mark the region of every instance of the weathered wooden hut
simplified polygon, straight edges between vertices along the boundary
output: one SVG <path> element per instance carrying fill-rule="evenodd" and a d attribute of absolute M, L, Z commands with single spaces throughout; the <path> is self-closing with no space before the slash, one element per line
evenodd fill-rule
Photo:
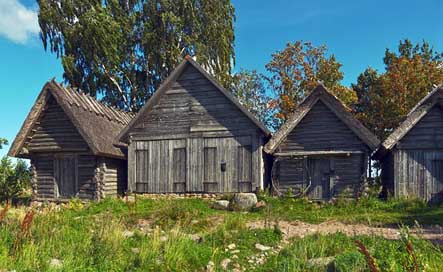
<path fill-rule="evenodd" d="M 372 151 L 378 147 L 380 141 L 358 121 L 353 116 L 336 97 L 331 94 L 321 83 L 312 92 L 298 107 L 281 128 L 272 138 L 264 148 L 265 152 L 274 155 L 274 163 L 272 173 L 272 180 L 274 189 L 281 193 L 291 190 L 296 194 L 303 194 L 312 199 L 324 200 L 340 196 L 345 197 L 352 197 L 356 196 L 367 173 L 369 157 Z"/>
<path fill-rule="evenodd" d="M 264 163 L 262 148 L 271 132 L 250 113 L 246 110 L 232 94 L 221 86 L 191 58 L 186 57 L 164 82 L 137 115 L 122 132 L 119 139 L 128 144 L 128 190 L 140 193 L 192 193 L 249 192 L 263 187 Z"/>
<path fill-rule="evenodd" d="M 374 155 L 374 158 L 380 160 L 382 167 L 382 171 L 381 178 L 387 193 L 396 197 L 404 197 L 419 198 L 428 201 L 442 202 L 443 198 L 443 87 L 438 87 L 418 103 L 401 124 L 383 143 Z"/>
<path fill-rule="evenodd" d="M 125 190 L 127 179 L 127 163 L 124 151 L 120 148 L 114 145 L 116 137 L 120 132 L 130 121 L 131 115 L 103 105 L 91 97 L 51 81 L 45 84 L 9 151 L 9 156 L 30 159 L 33 175 L 32 181 L 34 194 L 34 198 L 40 200 L 63 200 L 73 197 L 78 197 L 84 199 L 98 199 L 108 196 L 114 196 L 120 191 Z"/>

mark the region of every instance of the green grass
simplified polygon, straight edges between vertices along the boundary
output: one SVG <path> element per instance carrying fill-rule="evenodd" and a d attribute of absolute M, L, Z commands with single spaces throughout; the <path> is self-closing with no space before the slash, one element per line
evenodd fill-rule
<path fill-rule="evenodd" d="M 413 225 L 417 222 L 422 225 L 443 225 L 443 206 L 431 206 L 419 200 L 415 200 L 393 199 L 385 201 L 374 198 L 355 200 L 338 200 L 335 204 L 325 203 L 311 203 L 305 199 L 283 198 L 273 198 L 264 196 L 263 199 L 268 203 L 267 207 L 258 211 L 257 217 L 268 217 L 280 220 L 286 220 L 291 221 L 298 220 L 310 223 L 319 223 L 330 220 L 335 220 L 347 223 L 360 223 L 374 225 L 383 225 L 387 226 L 392 225 Z"/>
<path fill-rule="evenodd" d="M 375 260 L 381 271 L 413 271 L 414 264 L 411 255 L 407 253 L 405 241 L 394 241 L 372 236 L 360 236 L 353 238 L 348 237 L 343 234 L 339 233 L 331 235 L 313 235 L 300 239 L 294 239 L 289 246 L 285 248 L 277 255 L 272 256 L 268 260 L 258 271 L 325 271 L 324 267 L 313 266 L 308 260 L 318 258 L 333 257 L 333 267 L 334 271 L 370 271 L 364 256 L 359 252 L 354 242 L 355 239 L 361 241 L 369 251 L 371 255 Z M 429 242 L 410 238 L 416 256 L 418 261 L 419 271 L 443 271 L 443 252 L 441 247 L 435 246 Z"/>
<path fill-rule="evenodd" d="M 44 212 L 36 214 L 31 226 L 30 236 L 23 239 L 18 250 L 13 250 L 14 243 L 20 232 L 20 223 L 29 207 L 21 206 L 10 210 L 0 226 L 0 270 L 35 271 L 47 271 L 52 269 L 49 264 L 52 259 L 62 260 L 63 264 L 59 271 L 202 271 L 210 261 L 215 262 L 214 270 L 221 271 L 220 263 L 227 258 L 231 259 L 230 270 L 237 265 L 251 270 L 248 258 L 261 252 L 254 247 L 256 243 L 271 247 L 281 244 L 282 235 L 278 228 L 272 228 L 256 230 L 248 229 L 245 224 L 251 220 L 300 220 L 312 223 L 334 220 L 356 223 L 413 224 L 416 219 L 422 224 L 443 224 L 442 207 L 432 207 L 418 201 L 393 200 L 385 202 L 374 199 L 346 202 L 341 200 L 336 205 L 308 203 L 307 201 L 284 198 L 277 199 L 264 196 L 267 206 L 249 213 L 218 211 L 212 209 L 208 201 L 200 199 L 148 199 L 139 197 L 136 203 L 127 203 L 120 199 L 106 199 L 100 202 L 83 203 L 75 199 L 57 210 L 52 204 L 44 208 Z M 310 236 L 303 239 L 296 239 L 277 256 L 271 257 L 265 265 L 255 267 L 263 271 L 294 271 L 308 269 L 306 259 L 335 255 L 336 266 L 344 271 L 360 271 L 351 264 L 363 265 L 364 258 L 357 250 L 351 239 L 341 234 L 326 236 Z M 399 271 L 405 256 L 402 241 L 390 241 L 377 237 L 361 237 L 381 266 L 393 265 L 387 271 Z M 422 262 L 432 269 L 439 268 L 442 262 L 441 249 L 425 241 L 412 240 Z M 141 228 L 140 222 L 148 222 L 151 229 Z M 225 249 L 232 243 L 236 244 L 235 252 Z M 191 234 L 201 236 L 200 241 L 192 240 Z M 128 231 L 135 233 L 130 238 L 123 235 Z"/>

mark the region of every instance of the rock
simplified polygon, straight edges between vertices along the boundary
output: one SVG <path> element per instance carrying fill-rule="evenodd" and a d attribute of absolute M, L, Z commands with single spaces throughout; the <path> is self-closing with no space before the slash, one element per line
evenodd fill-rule
<path fill-rule="evenodd" d="M 165 236 L 161 236 L 160 239 L 160 241 L 164 242 L 168 240 L 169 239 Z"/>
<path fill-rule="evenodd" d="M 126 238 L 129 238 L 134 236 L 134 232 L 132 231 L 127 230 L 123 231 L 122 235 Z"/>
<path fill-rule="evenodd" d="M 225 200 L 218 200 L 213 203 L 213 208 L 219 210 L 228 210 L 229 204 L 230 204 L 229 201 Z"/>
<path fill-rule="evenodd" d="M 54 258 L 49 261 L 49 266 L 52 268 L 61 268 L 63 264 L 63 262 L 61 260 Z"/>
<path fill-rule="evenodd" d="M 312 266 L 318 269 L 320 268 L 324 271 L 335 271 L 335 267 L 334 263 L 335 257 L 329 256 L 331 257 L 324 257 L 309 259 L 306 263 L 310 266 Z"/>
<path fill-rule="evenodd" d="M 190 233 L 189 238 L 194 241 L 199 243 L 203 241 L 201 240 L 203 240 L 201 236 L 197 234 L 191 234 Z"/>
<path fill-rule="evenodd" d="M 231 254 L 237 254 L 241 251 L 237 249 L 238 250 L 233 250 L 232 249 Z"/>
<path fill-rule="evenodd" d="M 233 254 L 232 259 L 238 259 L 238 256 L 236 255 L 234 255 Z"/>
<path fill-rule="evenodd" d="M 263 201 L 258 201 L 255 206 L 257 208 L 261 208 L 266 206 L 266 202 L 262 200 Z"/>
<path fill-rule="evenodd" d="M 206 271 L 208 272 L 212 272 L 214 271 L 215 263 L 213 261 L 209 261 L 206 267 Z"/>
<path fill-rule="evenodd" d="M 221 266 L 224 270 L 227 270 L 230 263 L 231 263 L 231 259 L 227 258 L 223 260 L 222 261 L 220 264 Z"/>
<path fill-rule="evenodd" d="M 232 250 L 236 248 L 236 244 L 233 243 L 229 245 L 226 247 L 230 250 Z"/>
<path fill-rule="evenodd" d="M 257 203 L 257 198 L 255 194 L 253 193 L 236 193 L 232 199 L 230 203 L 230 208 L 234 210 L 239 210 L 244 211 L 249 210 L 254 207 Z"/>
<path fill-rule="evenodd" d="M 257 243 L 255 244 L 255 248 L 261 251 L 267 251 L 271 249 L 271 247 L 265 246 L 261 244 Z"/>

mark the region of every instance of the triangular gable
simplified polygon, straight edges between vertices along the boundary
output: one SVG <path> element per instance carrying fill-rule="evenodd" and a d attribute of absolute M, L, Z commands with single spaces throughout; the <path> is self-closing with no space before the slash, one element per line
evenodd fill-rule
<path fill-rule="evenodd" d="M 305 100 L 299 105 L 295 111 L 282 126 L 276 134 L 272 138 L 264 148 L 265 152 L 272 154 L 282 142 L 289 134 L 303 119 L 317 102 L 320 100 L 355 134 L 372 150 L 374 150 L 379 146 L 379 141 L 375 135 L 374 135 L 356 119 L 354 117 L 337 98 L 333 95 L 320 83 Z"/>
<path fill-rule="evenodd" d="M 169 86 L 179 78 L 184 71 L 187 65 L 191 65 L 207 79 L 212 84 L 246 116 L 266 135 L 269 136 L 271 132 L 251 113 L 227 90 L 224 88 L 210 75 L 197 63 L 188 56 L 186 56 L 184 60 L 177 66 L 171 74 L 162 84 L 148 101 L 142 108 L 138 113 L 135 118 L 131 121 L 119 135 L 117 139 L 123 142 L 127 142 L 128 132 L 141 121 L 142 118 L 152 111 L 155 105 L 159 103 L 160 99 L 167 91 Z"/>
<path fill-rule="evenodd" d="M 9 156 L 27 156 L 24 154 L 20 153 L 35 124 L 40 117 L 51 95 L 62 109 L 78 132 L 91 150 L 94 155 L 120 158 L 124 158 L 125 156 L 121 149 L 114 145 L 115 136 L 119 133 L 124 126 L 128 124 L 131 119 L 131 115 L 108 107 L 100 103 L 93 98 L 89 96 L 64 87 L 58 84 L 54 81 L 50 81 L 45 84 L 29 114 L 25 120 L 8 153 Z"/>
<path fill-rule="evenodd" d="M 47 82 L 44 86 L 33 107 L 25 120 L 8 153 L 8 155 L 13 157 L 20 156 L 27 156 L 21 152 L 26 141 L 26 140 L 31 133 L 36 123 L 40 118 L 50 98 L 53 97 L 58 105 L 62 108 L 64 112 L 76 129 L 81 136 L 83 140 L 87 143 L 89 148 L 95 153 L 98 152 L 90 144 L 85 137 L 85 132 L 80 128 L 79 130 L 78 123 L 72 117 L 69 110 L 66 110 L 66 106 L 54 92 L 54 82 Z"/>
<path fill-rule="evenodd" d="M 427 115 L 430 110 L 438 103 L 442 103 L 443 99 L 443 85 L 436 88 L 420 101 L 411 111 L 407 116 L 405 120 L 395 129 L 383 143 L 379 149 L 374 156 L 381 159 L 386 152 L 386 151 L 391 149 L 414 127 L 423 117 Z"/>

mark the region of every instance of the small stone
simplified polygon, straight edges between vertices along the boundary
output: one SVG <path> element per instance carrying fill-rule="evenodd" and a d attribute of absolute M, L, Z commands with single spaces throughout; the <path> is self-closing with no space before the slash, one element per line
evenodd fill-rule
<path fill-rule="evenodd" d="M 266 202 L 262 200 L 263 201 L 258 201 L 256 204 L 256 208 L 261 208 L 266 206 Z"/>
<path fill-rule="evenodd" d="M 192 219 L 191 224 L 196 224 L 200 221 L 196 220 L 193 220 Z"/>
<path fill-rule="evenodd" d="M 160 239 L 160 241 L 165 242 L 169 239 L 165 236 L 161 236 Z"/>
<path fill-rule="evenodd" d="M 196 234 L 191 234 L 190 233 L 189 238 L 194 241 L 199 243 L 200 242 L 202 241 L 202 237 L 200 235 Z"/>
<path fill-rule="evenodd" d="M 234 255 L 233 254 L 232 259 L 238 259 L 238 256 L 236 255 Z"/>
<path fill-rule="evenodd" d="M 214 209 L 221 210 L 228 210 L 229 205 L 229 201 L 225 200 L 218 200 L 214 202 L 212 206 Z"/>
<path fill-rule="evenodd" d="M 255 194 L 253 193 L 236 193 L 232 199 L 231 204 L 230 202 L 230 207 L 235 210 L 245 211 L 249 210 L 257 204 L 257 198 Z"/>
<path fill-rule="evenodd" d="M 227 270 L 230 263 L 231 263 L 231 259 L 227 258 L 223 260 L 222 260 L 221 264 L 220 264 L 223 269 L 226 270 Z"/>
<path fill-rule="evenodd" d="M 138 248 L 131 248 L 131 252 L 135 254 L 139 254 L 140 253 L 140 249 Z"/>
<path fill-rule="evenodd" d="M 241 251 L 237 249 L 232 251 L 231 250 L 231 254 L 237 254 Z"/>
<path fill-rule="evenodd" d="M 63 264 L 63 262 L 61 260 L 54 258 L 50 260 L 49 265 L 52 268 L 61 268 Z"/>
<path fill-rule="evenodd" d="M 236 248 L 236 244 L 232 243 L 233 244 L 230 244 L 226 247 L 230 250 L 232 250 Z"/>
<path fill-rule="evenodd" d="M 334 267 L 334 263 L 335 257 L 329 256 L 331 257 L 324 257 L 309 259 L 307 262 L 308 265 L 313 266 L 317 268 L 323 268 L 325 272 L 326 271 L 335 271 Z"/>
<path fill-rule="evenodd" d="M 123 231 L 122 235 L 126 238 L 129 238 L 134 236 L 134 232 L 132 231 L 127 230 Z"/>
<path fill-rule="evenodd" d="M 255 243 L 255 248 L 261 251 L 266 251 L 271 249 L 271 247 L 265 246 L 261 244 L 257 243 L 256 245 Z"/>
<path fill-rule="evenodd" d="M 208 272 L 212 272 L 214 271 L 215 263 L 213 261 L 209 261 L 206 267 L 206 271 Z"/>

